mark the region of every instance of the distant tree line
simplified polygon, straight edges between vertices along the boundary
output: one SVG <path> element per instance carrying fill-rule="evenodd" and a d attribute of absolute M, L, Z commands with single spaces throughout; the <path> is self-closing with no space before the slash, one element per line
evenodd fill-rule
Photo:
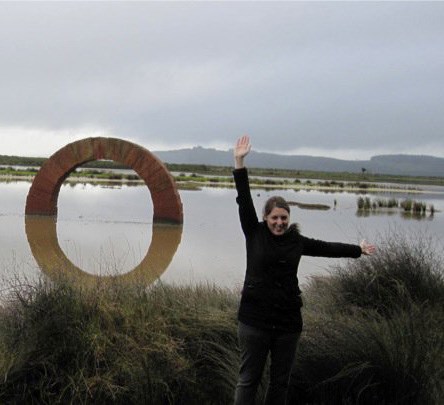
<path fill-rule="evenodd" d="M 20 166 L 39 167 L 49 158 L 33 157 L 26 157 L 16 156 L 0 155 L 0 165 L 7 166 Z M 128 167 L 120 163 L 109 160 L 100 160 L 84 163 L 83 167 L 95 168 L 112 169 L 128 169 Z"/>

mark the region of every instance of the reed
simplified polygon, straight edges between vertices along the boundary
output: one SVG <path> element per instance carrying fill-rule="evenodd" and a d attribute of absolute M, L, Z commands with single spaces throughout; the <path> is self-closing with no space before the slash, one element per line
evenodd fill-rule
<path fill-rule="evenodd" d="M 379 244 L 378 255 L 350 262 L 331 270 L 330 276 L 313 278 L 306 289 L 305 330 L 301 340 L 292 381 L 292 403 L 297 404 L 439 404 L 444 400 L 444 286 L 442 261 L 437 255 L 433 241 L 423 235 L 410 238 L 396 234 L 386 236 Z"/>
<path fill-rule="evenodd" d="M 158 285 L 147 290 L 138 287 L 115 285 L 110 288 L 86 292 L 67 283 L 42 284 L 15 292 L 15 298 L 3 309 L 0 324 L 0 349 L 3 355 L 0 365 L 3 381 L 0 391 L 0 403 L 160 403 L 230 403 L 235 381 L 238 361 L 235 314 L 236 300 L 233 293 L 210 286 L 184 287 L 172 287 Z"/>
<path fill-rule="evenodd" d="M 444 357 L 444 348 L 442 326 L 444 317 L 442 309 L 426 310 L 421 306 L 412 305 L 411 310 L 398 310 L 388 317 L 375 313 L 336 314 L 332 316 L 328 313 L 306 314 L 306 330 L 300 344 L 292 378 L 291 404 L 439 404 L 443 401 Z"/>
<path fill-rule="evenodd" d="M 429 305 L 444 305 L 444 276 L 443 259 L 437 252 L 442 251 L 437 242 L 431 237 L 425 234 L 410 235 L 390 232 L 383 236 L 378 244 L 378 253 L 370 257 L 355 261 L 348 261 L 345 265 L 332 269 L 332 280 L 336 308 L 357 306 L 364 309 L 374 309 L 381 313 L 389 314 L 393 310 L 399 308 L 403 309 L 408 308 L 413 303 L 421 305 L 425 302 Z"/>

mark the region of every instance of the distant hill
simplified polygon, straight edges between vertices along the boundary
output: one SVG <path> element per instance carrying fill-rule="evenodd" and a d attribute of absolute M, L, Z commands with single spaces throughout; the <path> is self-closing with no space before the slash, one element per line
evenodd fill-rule
<path fill-rule="evenodd" d="M 248 167 L 300 170 L 324 171 L 329 172 L 342 172 L 361 173 L 364 168 L 367 173 L 412 176 L 429 176 L 444 177 L 444 158 L 422 155 L 377 155 L 368 160 L 344 160 L 325 157 L 320 157 L 301 155 L 285 155 L 257 152 L 253 150 L 248 157 Z M 224 151 L 198 146 L 191 148 L 167 151 L 152 151 L 156 156 L 166 163 L 189 164 L 200 164 L 220 166 L 233 166 L 233 150 Z M 0 155 L 0 165 L 40 166 L 46 159 L 35 157 L 24 157 Z M 110 164 L 98 161 L 87 165 L 91 167 L 104 167 Z"/>
<path fill-rule="evenodd" d="M 248 157 L 248 163 L 249 167 L 267 168 L 337 172 L 362 172 L 363 168 L 367 172 L 377 174 L 403 175 L 414 176 L 444 176 L 444 158 L 421 155 L 377 155 L 368 160 L 344 160 L 325 157 L 320 157 L 301 155 L 282 155 L 251 151 Z M 168 151 L 154 151 L 153 153 L 166 163 L 193 164 L 203 164 L 221 166 L 233 166 L 233 150 L 224 151 L 196 146 L 198 147 Z"/>

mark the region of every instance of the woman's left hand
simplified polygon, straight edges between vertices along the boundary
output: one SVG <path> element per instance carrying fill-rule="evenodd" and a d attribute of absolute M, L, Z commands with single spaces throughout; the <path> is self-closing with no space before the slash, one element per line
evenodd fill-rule
<path fill-rule="evenodd" d="M 370 255 L 374 254 L 376 250 L 376 246 L 371 244 L 369 244 L 364 240 L 362 240 L 360 244 L 362 254 L 366 255 Z"/>

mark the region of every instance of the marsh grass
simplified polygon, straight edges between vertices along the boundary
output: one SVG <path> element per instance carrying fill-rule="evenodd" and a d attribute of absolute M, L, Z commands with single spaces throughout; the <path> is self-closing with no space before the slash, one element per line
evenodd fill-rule
<path fill-rule="evenodd" d="M 3 381 L 0 392 L 0 403 L 149 403 L 159 404 L 178 403 L 227 403 L 234 387 L 238 360 L 236 346 L 235 321 L 235 298 L 233 293 L 207 286 L 189 287 L 170 287 L 158 285 L 147 290 L 133 286 L 114 285 L 105 290 L 85 291 L 75 288 L 67 282 L 53 285 L 44 283 L 15 292 L 14 300 L 2 310 L 0 329 L 0 349 L 3 355 L 1 366 Z"/>
<path fill-rule="evenodd" d="M 187 286 L 171 286 L 158 283 L 148 288 L 127 284 L 105 284 L 86 289 L 77 288 L 64 279 L 16 285 L 0 308 L 0 403 L 13 404 L 227 404 L 232 402 L 239 362 L 236 333 L 236 315 L 239 293 L 209 285 Z M 290 404 L 416 404 L 437 405 L 444 402 L 444 297 L 443 264 L 431 239 L 421 235 L 408 238 L 397 233 L 386 236 L 379 242 L 377 255 L 347 262 L 323 277 L 313 278 L 304 289 L 304 328 L 291 381 Z M 258 397 L 263 398 L 265 387 L 262 381 Z"/>
<path fill-rule="evenodd" d="M 349 262 L 345 265 L 332 269 L 330 276 L 313 278 L 306 289 L 305 330 L 301 340 L 292 381 L 292 404 L 440 404 L 444 399 L 444 283 L 442 261 L 436 255 L 436 247 L 430 239 L 425 236 L 412 238 L 391 234 L 381 241 L 378 254 L 371 257 Z"/>
<path fill-rule="evenodd" d="M 443 251 L 433 238 L 424 234 L 404 235 L 400 233 L 387 233 L 379 243 L 379 249 L 376 255 L 356 261 L 349 261 L 346 265 L 333 269 L 331 281 L 334 285 L 335 305 L 339 307 L 357 306 L 366 309 L 373 309 L 388 315 L 394 310 L 409 308 L 412 303 L 420 305 L 427 304 L 428 306 L 439 305 L 444 306 L 444 272 L 443 259 L 437 252 Z"/>
<path fill-rule="evenodd" d="M 433 205 L 428 206 L 425 202 L 413 200 L 409 198 L 400 202 L 392 197 L 388 199 L 364 197 L 361 196 L 357 198 L 357 203 L 358 213 L 362 214 L 364 212 L 366 213 L 370 212 L 374 213 L 381 212 L 391 213 L 395 209 L 400 209 L 404 217 L 412 216 L 417 218 L 425 216 L 428 211 L 432 218 L 436 210 Z"/>

